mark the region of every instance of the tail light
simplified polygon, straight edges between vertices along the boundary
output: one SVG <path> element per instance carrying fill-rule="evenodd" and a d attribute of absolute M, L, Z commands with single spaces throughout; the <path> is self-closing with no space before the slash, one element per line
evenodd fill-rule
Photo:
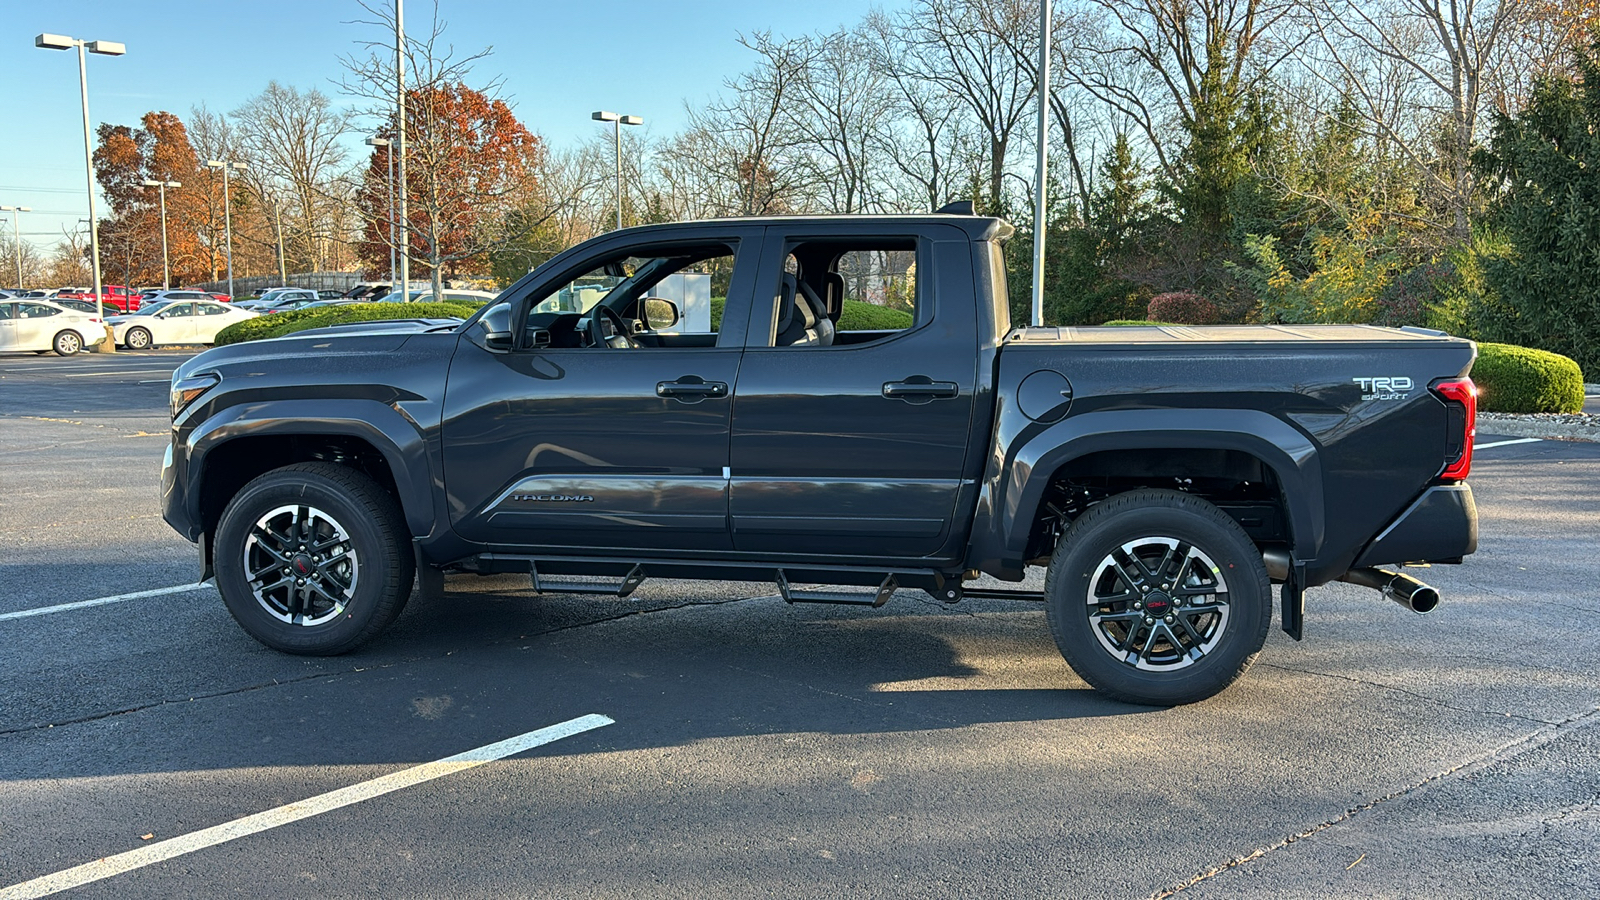
<path fill-rule="evenodd" d="M 1446 464 L 1439 477 L 1446 480 L 1464 480 L 1470 472 L 1475 439 L 1477 404 L 1475 386 L 1470 378 L 1463 378 L 1440 381 L 1432 386 L 1432 391 L 1444 401 L 1447 411 L 1447 427 L 1445 451 Z"/>

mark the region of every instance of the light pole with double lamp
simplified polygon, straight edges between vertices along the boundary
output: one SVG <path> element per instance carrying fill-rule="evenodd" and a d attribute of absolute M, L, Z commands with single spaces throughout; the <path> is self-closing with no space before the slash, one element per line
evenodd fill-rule
<path fill-rule="evenodd" d="M 218 160 L 209 160 L 204 165 L 210 169 L 222 169 L 224 180 L 226 255 L 230 301 L 234 296 L 234 275 L 232 255 L 231 222 L 231 202 L 230 171 L 245 171 L 249 166 L 242 162 L 226 162 Z"/>
<path fill-rule="evenodd" d="M 617 230 L 623 228 L 623 200 L 622 173 L 620 157 L 621 145 L 620 129 L 622 125 L 636 126 L 644 124 L 640 116 L 622 115 L 607 111 L 596 111 L 591 114 L 591 120 L 614 123 L 615 133 L 615 157 L 617 220 Z"/>
<path fill-rule="evenodd" d="M 366 138 L 365 143 L 370 146 L 386 148 L 388 167 L 387 195 L 388 199 L 387 221 L 389 228 L 387 239 L 390 260 L 389 269 L 389 280 L 392 286 L 395 278 L 396 262 L 396 245 L 394 206 L 395 201 L 394 190 L 394 149 L 391 141 L 381 137 L 374 136 Z"/>
<path fill-rule="evenodd" d="M 60 50 L 77 49 L 79 68 L 89 212 L 93 284 L 99 318 L 104 319 L 101 273 L 99 257 L 97 216 L 95 202 L 95 190 L 85 56 L 85 50 L 99 55 L 118 56 L 126 54 L 126 46 L 121 43 L 101 40 L 87 41 L 60 35 L 46 33 L 35 36 L 35 47 Z M 111 349 L 108 327 L 108 337 L 101 348 Z"/>
<path fill-rule="evenodd" d="M 169 188 L 182 188 L 181 182 L 173 181 L 160 181 L 146 178 L 141 184 L 145 187 L 158 187 L 160 199 L 160 212 L 163 260 L 163 289 L 170 289 L 170 278 L 167 223 L 165 200 L 165 191 Z"/>
<path fill-rule="evenodd" d="M 17 275 L 17 288 L 20 292 L 23 288 L 22 257 L 22 250 L 20 242 L 20 212 L 32 212 L 31 207 L 23 206 L 0 206 L 0 211 L 11 212 L 14 226 L 14 253 L 16 261 Z"/>

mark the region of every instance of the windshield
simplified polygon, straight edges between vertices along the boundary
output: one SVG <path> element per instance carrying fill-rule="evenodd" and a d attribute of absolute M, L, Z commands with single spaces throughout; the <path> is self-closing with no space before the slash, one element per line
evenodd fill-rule
<path fill-rule="evenodd" d="M 153 315 L 159 312 L 166 306 L 173 302 L 169 300 L 163 300 L 144 305 L 137 311 L 131 314 L 135 316 L 146 316 Z"/>

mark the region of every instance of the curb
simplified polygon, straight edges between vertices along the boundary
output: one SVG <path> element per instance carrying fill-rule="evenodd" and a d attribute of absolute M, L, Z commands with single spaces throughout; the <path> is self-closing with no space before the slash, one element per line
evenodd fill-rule
<path fill-rule="evenodd" d="M 1532 437 L 1544 439 L 1600 442 L 1600 425 L 1572 424 L 1544 421 L 1531 417 L 1507 414 L 1479 413 L 1477 424 L 1477 432 L 1516 437 Z"/>

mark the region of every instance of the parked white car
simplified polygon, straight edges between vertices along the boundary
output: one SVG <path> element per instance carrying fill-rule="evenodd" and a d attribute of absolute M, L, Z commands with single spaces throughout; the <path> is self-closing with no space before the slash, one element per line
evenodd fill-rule
<path fill-rule="evenodd" d="M 256 313 L 226 304 L 210 301 L 168 301 L 145 306 L 131 315 L 109 317 L 117 344 L 135 350 L 145 349 L 164 344 L 211 344 L 222 329 L 234 323 L 255 317 Z"/>
<path fill-rule="evenodd" d="M 98 343 L 104 339 L 104 328 L 99 318 L 46 300 L 38 299 L 8 300 L 0 300 L 0 351 L 27 351 L 44 352 L 52 350 L 63 356 L 73 355 L 88 345 Z"/>
<path fill-rule="evenodd" d="M 466 289 L 447 289 L 443 293 L 443 301 L 450 302 L 486 303 L 499 295 L 489 292 Z M 394 291 L 371 302 L 395 303 L 408 302 L 433 302 L 435 298 L 431 289 L 413 289 L 408 296 L 399 291 Z"/>

